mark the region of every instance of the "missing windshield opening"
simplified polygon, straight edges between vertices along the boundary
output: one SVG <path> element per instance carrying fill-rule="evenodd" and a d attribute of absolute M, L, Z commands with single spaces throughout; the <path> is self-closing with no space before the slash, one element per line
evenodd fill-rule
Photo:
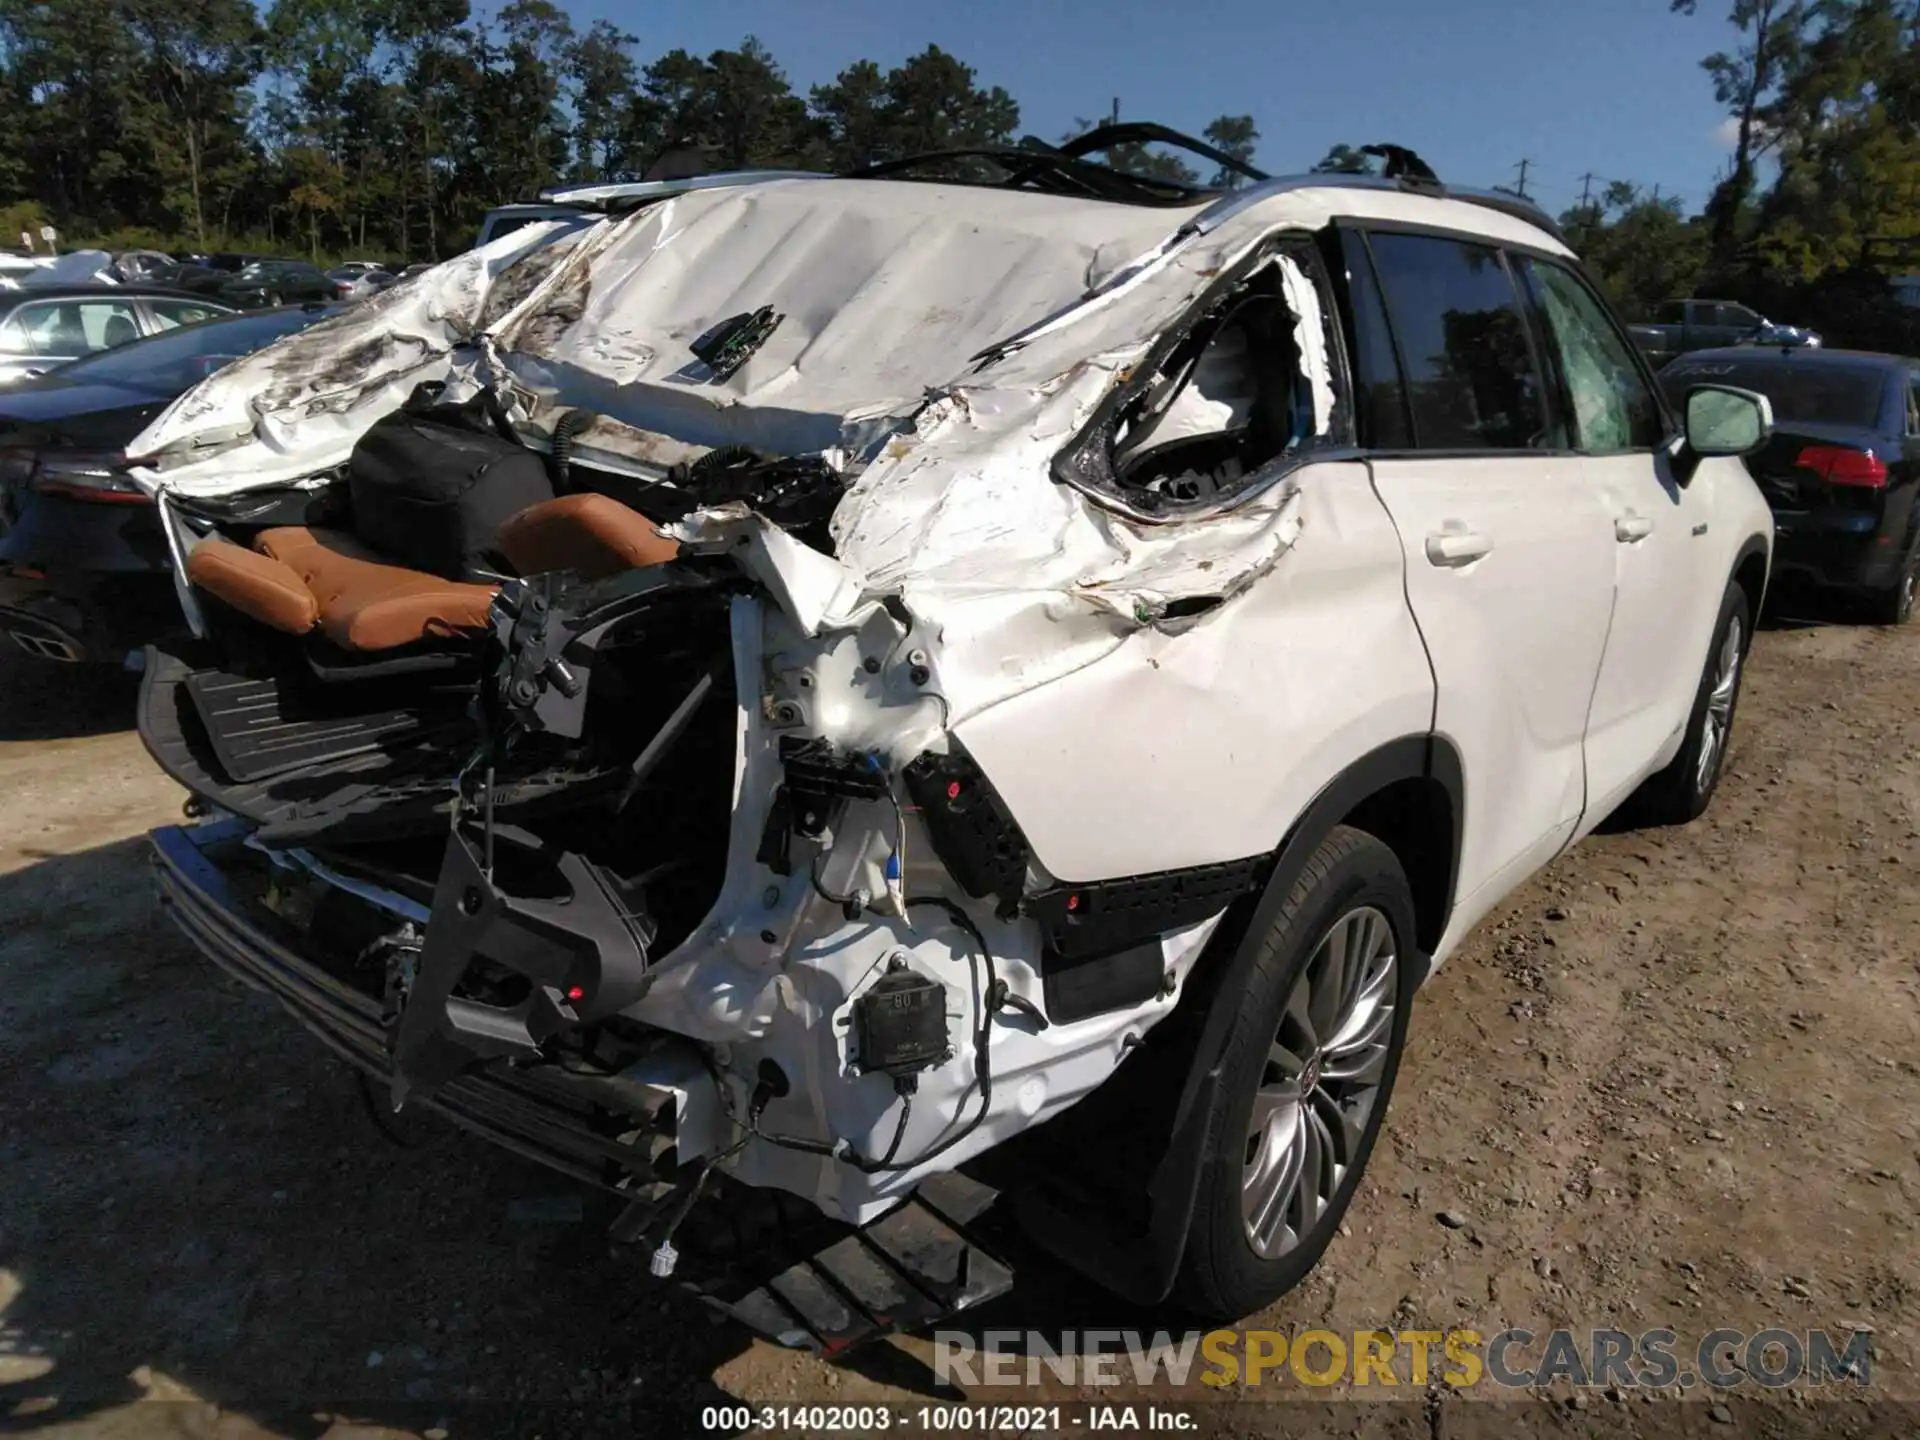
<path fill-rule="evenodd" d="M 1168 515 L 1231 502 L 1264 484 L 1311 452 L 1346 443 L 1348 427 L 1344 397 L 1337 391 L 1336 339 L 1318 260 L 1307 247 L 1269 250 L 1212 293 L 1185 322 L 1165 335 L 1133 378 L 1111 396 L 1083 435 L 1056 462 L 1056 477 L 1148 515 Z"/>

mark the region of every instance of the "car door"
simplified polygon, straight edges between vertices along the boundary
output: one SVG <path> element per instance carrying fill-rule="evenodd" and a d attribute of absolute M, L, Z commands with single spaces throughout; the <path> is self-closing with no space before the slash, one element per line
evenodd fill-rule
<path fill-rule="evenodd" d="M 0 385 L 6 385 L 27 377 L 38 363 L 28 341 L 26 329 L 16 310 L 0 320 Z"/>
<path fill-rule="evenodd" d="M 1614 596 L 1611 625 L 1587 720 L 1585 748 L 1588 804 L 1580 834 L 1599 822 L 1647 775 L 1671 758 L 1681 741 L 1697 688 L 1707 631 L 1715 620 L 1727 577 L 1703 563 L 1711 544 L 1709 521 L 1717 467 L 1704 467 L 1687 486 L 1679 483 L 1666 445 L 1668 422 L 1653 386 L 1605 304 L 1570 267 L 1546 258 L 1522 257 L 1517 262 L 1589 486 L 1605 507 L 1613 544 Z"/>
<path fill-rule="evenodd" d="M 1447 944 L 1567 841 L 1581 818 L 1585 795 L 1582 749 L 1588 704 L 1602 658 L 1612 600 L 1614 566 L 1612 524 L 1579 458 L 1566 450 L 1514 278 L 1501 251 L 1477 240 L 1375 230 L 1366 239 L 1399 358 L 1408 416 L 1404 447 L 1377 446 L 1370 462 L 1375 486 L 1397 527 L 1405 555 L 1407 595 L 1436 673 L 1435 730 L 1459 749 L 1467 791 L 1454 915 Z M 1356 342 L 1365 349 L 1367 296 L 1356 292 Z M 1365 290 L 1364 264 L 1356 264 L 1349 245 L 1350 289 Z"/>
<path fill-rule="evenodd" d="M 78 357 L 127 343 L 141 336 L 135 305 L 126 298 L 62 297 L 24 303 L 15 310 L 8 325 L 18 324 L 27 358 L 18 368 L 28 375 L 43 373 Z"/>

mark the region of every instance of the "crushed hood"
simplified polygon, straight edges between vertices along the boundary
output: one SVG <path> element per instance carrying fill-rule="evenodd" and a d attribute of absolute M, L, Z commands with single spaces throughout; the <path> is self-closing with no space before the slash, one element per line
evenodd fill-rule
<path fill-rule="evenodd" d="M 908 409 L 961 372 L 976 354 L 1073 304 L 1180 225 L 1182 212 L 927 184 L 841 180 L 794 181 L 673 197 L 584 244 L 547 286 L 494 334 L 506 368 L 528 389 L 564 393 L 568 403 L 616 414 L 694 445 L 750 440 L 736 411 L 750 412 L 760 433 L 779 427 L 782 451 L 821 451 L 843 443 L 847 423 Z M 781 318 L 767 339 L 734 374 L 720 379 L 689 348 L 710 326 L 766 306 Z"/>
<path fill-rule="evenodd" d="M 390 289 L 346 314 L 229 367 L 185 395 L 136 442 L 150 488 L 201 495 L 283 484 L 342 462 L 358 435 L 426 378 L 504 384 L 536 420 L 556 409 L 585 408 L 622 427 L 694 449 L 739 442 L 790 455 L 854 446 L 877 419 L 908 413 L 965 372 L 977 355 L 1121 285 L 1197 210 L 1150 208 L 908 182 L 788 180 L 677 195 L 632 215 L 591 225 L 533 224 Z M 689 347 L 713 325 L 766 306 L 781 319 L 770 335 L 733 374 L 718 378 Z"/>

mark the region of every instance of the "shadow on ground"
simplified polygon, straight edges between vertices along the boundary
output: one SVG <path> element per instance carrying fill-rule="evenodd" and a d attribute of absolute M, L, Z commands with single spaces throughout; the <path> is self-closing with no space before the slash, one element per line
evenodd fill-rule
<path fill-rule="evenodd" d="M 174 934 L 150 900 L 144 841 L 132 840 L 40 862 L 0 878 L 0 1168 L 0 1416 L 26 1430 L 98 1416 L 104 1433 L 118 1433 L 103 1412 L 143 1397 L 189 1394 L 293 1436 L 325 1431 L 315 1411 L 417 1429 L 466 1420 L 466 1433 L 633 1434 L 648 1416 L 685 1417 L 727 1397 L 707 1378 L 747 1342 L 743 1334 L 609 1253 L 601 1208 L 562 1181 L 454 1131 L 423 1148 L 400 1148 L 371 1125 L 352 1075 L 273 1004 L 221 976 Z"/>
<path fill-rule="evenodd" d="M 0 638 L 0 704 L 0 742 L 74 738 L 125 731 L 134 728 L 139 677 L 116 667 L 70 665 L 36 659 L 18 651 L 4 636 Z"/>

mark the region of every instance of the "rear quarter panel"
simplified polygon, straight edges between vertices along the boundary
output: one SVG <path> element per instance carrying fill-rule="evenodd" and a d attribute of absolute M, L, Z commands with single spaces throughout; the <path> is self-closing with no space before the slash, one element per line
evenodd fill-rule
<path fill-rule="evenodd" d="M 1183 631 L 1145 624 L 1092 664 L 963 720 L 955 730 L 1019 821 L 1037 861 L 1059 880 L 1091 881 L 1244 858 L 1273 850 L 1320 789 L 1350 763 L 1391 740 L 1431 733 L 1434 698 L 1432 671 L 1406 602 L 1400 540 L 1361 463 L 1324 463 L 1300 470 L 1302 533 L 1266 575 Z"/>

